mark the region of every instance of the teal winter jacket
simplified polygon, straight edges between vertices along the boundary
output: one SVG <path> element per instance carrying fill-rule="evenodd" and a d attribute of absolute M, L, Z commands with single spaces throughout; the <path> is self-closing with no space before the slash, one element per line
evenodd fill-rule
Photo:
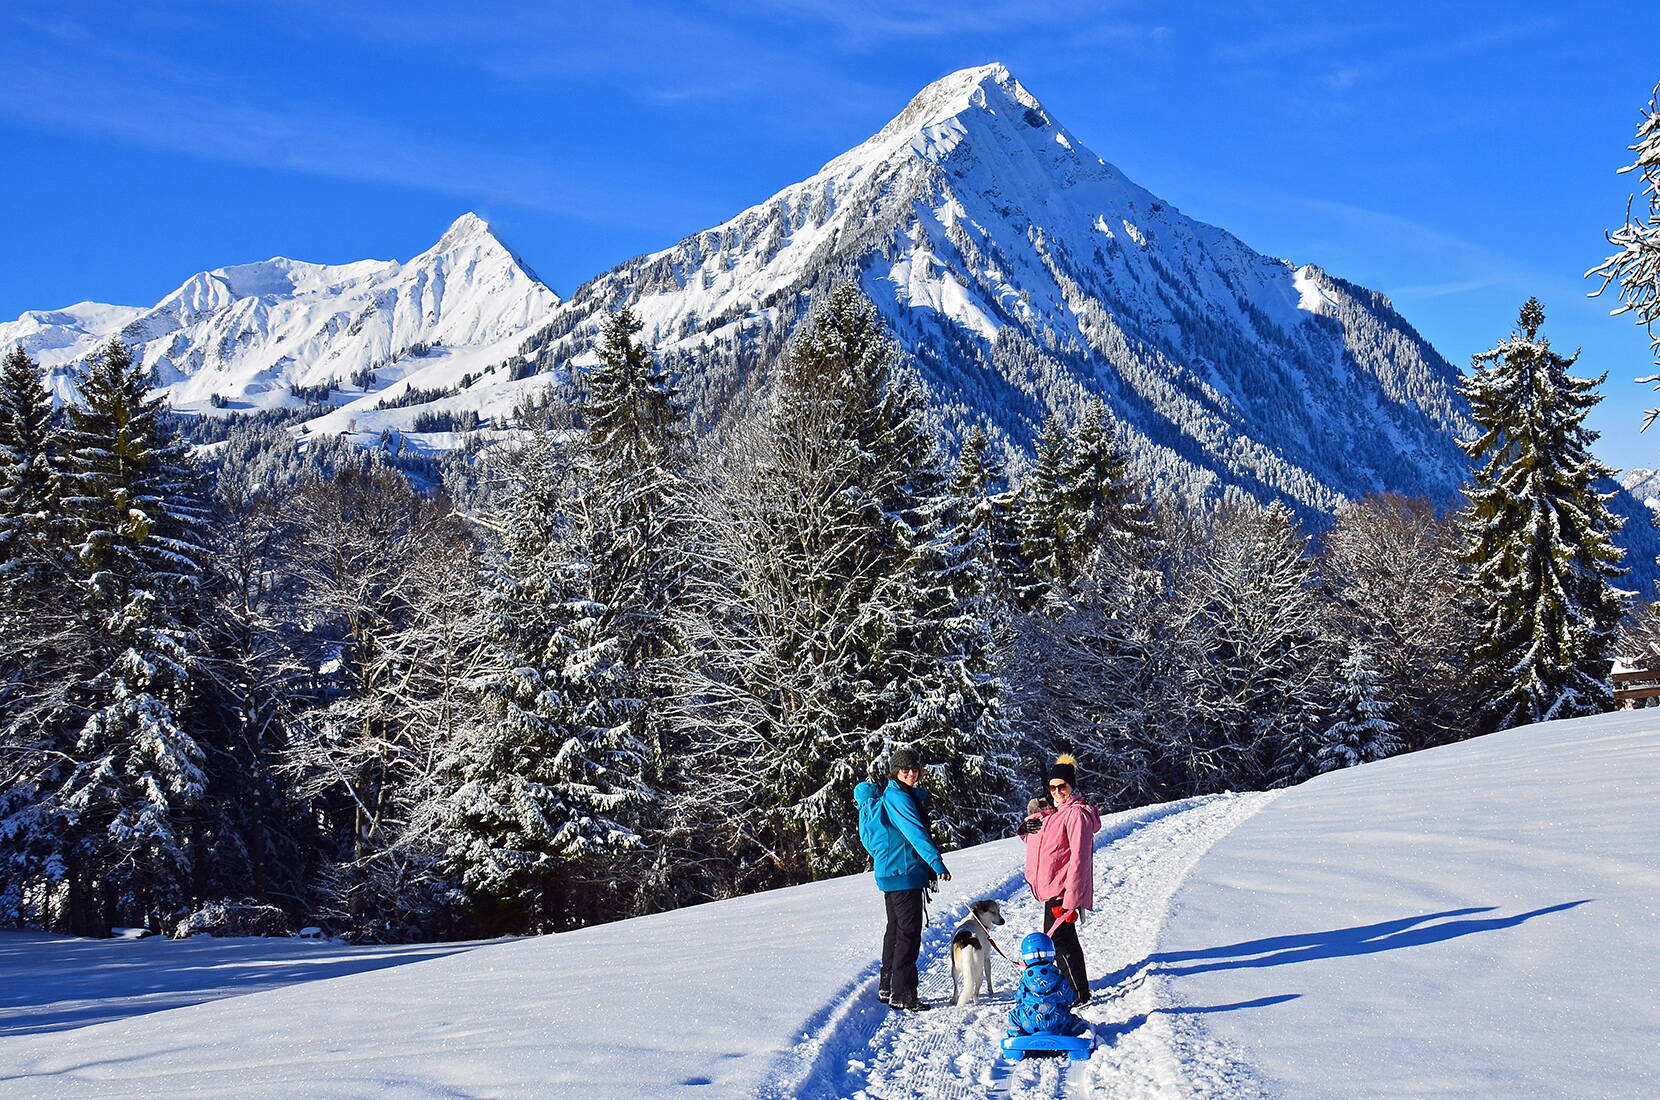
<path fill-rule="evenodd" d="M 929 792 L 907 786 L 895 779 L 888 782 L 884 791 L 878 794 L 876 786 L 869 782 L 860 783 L 854 792 L 859 814 L 861 842 L 873 860 L 877 887 L 884 892 L 922 888 L 935 876 L 946 871 L 941 855 L 929 836 L 922 811 Z"/>

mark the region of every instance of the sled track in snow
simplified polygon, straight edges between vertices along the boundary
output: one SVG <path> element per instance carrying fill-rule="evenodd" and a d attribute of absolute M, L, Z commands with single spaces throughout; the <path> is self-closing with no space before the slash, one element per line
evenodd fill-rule
<path fill-rule="evenodd" d="M 1275 797 L 1273 792 L 1201 797 L 1133 811 L 1104 827 L 1095 840 L 1096 911 L 1079 928 L 1093 978 L 1094 1003 L 1080 1012 L 1098 1032 L 1098 1045 L 1089 1062 L 1046 1059 L 1009 1063 L 999 1053 L 1019 968 L 993 954 L 995 997 L 991 1002 L 962 1008 L 942 1003 L 950 997 L 949 940 L 957 922 L 934 920 L 925 931 L 919 963 L 921 995 L 938 1006 L 924 1015 L 894 1014 L 876 999 L 877 962 L 872 962 L 837 998 L 804 1023 L 801 1040 L 777 1062 L 758 1096 L 873 1100 L 1007 1098 L 1021 1100 L 1080 1094 L 1115 1097 L 1265 1096 L 1248 1069 L 1225 1048 L 1207 1038 L 1197 1022 L 1204 1012 L 1231 1007 L 1179 1005 L 1165 981 L 1147 967 L 1173 894 L 1192 866 L 1213 844 Z M 1041 926 L 1041 908 L 1026 889 L 1020 867 L 985 893 L 1001 901 L 1011 943 Z"/>

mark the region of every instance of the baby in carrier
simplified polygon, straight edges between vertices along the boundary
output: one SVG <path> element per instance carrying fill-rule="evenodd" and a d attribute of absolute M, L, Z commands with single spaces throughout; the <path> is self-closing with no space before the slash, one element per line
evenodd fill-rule
<path fill-rule="evenodd" d="M 1050 936 L 1033 932 L 1022 941 L 1021 954 L 1025 967 L 1018 988 L 1015 1007 L 1009 1012 L 1010 1035 L 1043 1034 L 1077 1036 L 1085 1030 L 1085 1024 L 1069 1010 L 1076 997 L 1071 985 L 1055 963 L 1055 948 Z"/>

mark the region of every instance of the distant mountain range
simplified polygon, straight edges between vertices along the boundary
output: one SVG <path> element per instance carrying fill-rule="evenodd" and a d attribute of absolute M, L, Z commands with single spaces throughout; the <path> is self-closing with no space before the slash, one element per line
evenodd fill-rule
<path fill-rule="evenodd" d="M 84 304 L 0 324 L 0 347 L 20 341 L 67 393 L 67 367 L 115 335 L 133 345 L 177 407 L 209 414 L 325 402 L 337 407 L 308 428 L 373 438 L 387 428 L 408 432 L 420 413 L 478 413 L 488 425 L 548 378 L 586 364 L 604 316 L 628 304 L 644 319 L 646 336 L 676 369 L 704 424 L 764 392 L 780 350 L 820 294 L 854 279 L 873 300 L 933 391 L 940 425 L 953 438 L 979 423 L 1019 462 L 1042 419 L 1099 395 L 1117 418 L 1137 472 L 1163 492 L 1283 499 L 1305 515 L 1328 513 L 1344 500 L 1380 488 L 1452 501 L 1467 469 L 1456 440 L 1471 431 L 1454 369 L 1380 295 L 1305 264 L 1262 256 L 1225 231 L 1189 218 L 1092 153 L 1000 64 L 958 71 L 928 86 L 874 137 L 729 221 L 597 275 L 563 301 L 475 215 L 463 215 L 432 248 L 407 263 L 369 261 L 333 267 L 279 259 L 200 273 L 151 309 Z M 1649 533 L 1641 578 L 1647 587 L 1660 541 Z M 1622 493 L 1621 512 L 1647 517 L 1638 500 Z"/>

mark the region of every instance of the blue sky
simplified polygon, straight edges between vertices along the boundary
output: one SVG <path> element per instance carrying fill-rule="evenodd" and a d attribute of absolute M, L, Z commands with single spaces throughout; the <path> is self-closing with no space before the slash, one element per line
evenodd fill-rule
<path fill-rule="evenodd" d="M 1610 372 L 1593 424 L 1605 434 L 1598 453 L 1617 467 L 1660 465 L 1660 437 L 1637 435 L 1641 409 L 1660 400 L 1632 380 L 1651 371 L 1646 338 L 1580 277 L 1606 253 L 1602 233 L 1622 216 L 1633 177 L 1617 175 L 1659 72 L 1660 8 L 1644 4 L 1273 5 L 871 0 L 728 0 L 587 4 L 359 0 L 94 4 L 8 0 L 0 17 L 0 205 L 10 257 L 0 268 L 0 317 L 87 300 L 150 305 L 197 270 L 280 255 L 325 262 L 413 256 L 464 210 L 478 211 L 561 294 L 612 264 L 716 223 L 802 177 L 880 128 L 925 83 L 955 69 L 999 59 L 1095 152 L 1190 215 L 1225 227 L 1262 252 L 1308 263 L 1383 292 L 1455 364 L 1505 337 L 1529 293 L 1545 302 L 1548 334 L 1559 348 L 1583 348 L 1582 373 Z"/>

